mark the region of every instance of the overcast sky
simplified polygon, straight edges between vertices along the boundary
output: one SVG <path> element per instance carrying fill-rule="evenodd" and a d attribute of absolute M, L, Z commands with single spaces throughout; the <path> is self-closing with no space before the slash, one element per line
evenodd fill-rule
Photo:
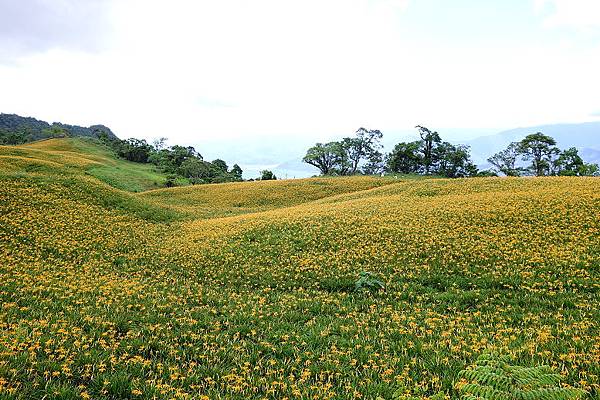
<path fill-rule="evenodd" d="M 353 133 L 360 126 L 383 130 L 401 130 L 421 124 L 435 128 L 508 128 L 546 123 L 598 120 L 600 111 L 600 2 L 596 0 L 347 0 L 0 0 L 0 112 L 32 116 L 45 120 L 88 125 L 103 122 L 122 137 L 169 137 L 171 142 L 197 143 L 205 139 L 292 135 L 321 139 Z"/>

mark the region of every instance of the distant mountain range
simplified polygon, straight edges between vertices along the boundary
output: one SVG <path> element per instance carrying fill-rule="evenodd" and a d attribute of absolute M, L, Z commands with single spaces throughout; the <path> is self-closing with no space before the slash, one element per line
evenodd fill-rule
<path fill-rule="evenodd" d="M 527 135 L 532 133 L 541 132 L 556 139 L 558 147 L 562 149 L 573 147 L 579 148 L 581 157 L 587 162 L 600 163 L 600 122 L 585 122 L 587 123 L 545 125 L 530 127 L 517 128 L 501 132 L 495 135 L 485 136 L 463 142 L 471 147 L 471 152 L 474 162 L 479 165 L 486 165 L 488 157 L 504 149 L 512 142 L 519 141 Z"/>
<path fill-rule="evenodd" d="M 25 141 L 30 141 L 43 139 L 56 136 L 58 132 L 63 132 L 68 136 L 96 137 L 103 132 L 111 138 L 118 138 L 108 127 L 102 125 L 95 125 L 88 127 L 83 127 L 75 125 L 69 125 L 58 122 L 50 123 L 29 117 L 24 117 L 13 114 L 6 114 L 2 113 L 0 116 L 0 134 L 5 135 L 22 135 Z"/>

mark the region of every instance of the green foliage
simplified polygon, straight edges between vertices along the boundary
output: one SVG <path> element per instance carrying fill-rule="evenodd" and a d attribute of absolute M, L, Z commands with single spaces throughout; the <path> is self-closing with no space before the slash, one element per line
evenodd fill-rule
<path fill-rule="evenodd" d="M 558 158 L 554 162 L 555 174 L 562 176 L 592 176 L 597 174 L 599 169 L 597 164 L 586 164 L 579 155 L 577 148 L 572 147 L 561 152 Z"/>
<path fill-rule="evenodd" d="M 223 173 L 227 173 L 228 169 L 228 167 L 225 161 L 220 159 L 216 159 L 211 162 L 211 163 L 216 169 Z"/>
<path fill-rule="evenodd" d="M 570 387 L 560 386 L 561 376 L 553 372 L 551 368 L 547 366 L 524 367 L 510 364 L 510 359 L 492 354 L 487 354 L 479 357 L 474 367 L 460 372 L 457 376 L 462 380 L 457 386 L 464 400 L 568 400 L 581 398 L 585 395 L 585 391 Z"/>
<path fill-rule="evenodd" d="M 234 164 L 230 172 L 231 176 L 237 181 L 242 181 L 243 179 L 242 175 L 243 173 L 242 169 L 241 168 L 238 164 Z"/>
<path fill-rule="evenodd" d="M 358 173 L 362 165 L 362 172 L 366 174 L 379 174 L 383 169 L 383 155 L 380 151 L 382 147 L 380 142 L 383 136 L 380 130 L 371 130 L 361 127 L 356 132 L 356 136 L 343 138 L 341 141 L 331 142 L 325 144 L 319 143 L 308 149 L 303 161 L 318 168 L 322 175 L 354 175 Z"/>
<path fill-rule="evenodd" d="M 422 164 L 419 152 L 421 141 L 408 142 L 398 143 L 387 157 L 387 161 L 388 171 L 405 174 L 414 174 L 418 173 Z"/>
<path fill-rule="evenodd" d="M 586 164 L 579 155 L 578 150 L 574 147 L 561 151 L 556 146 L 556 141 L 551 137 L 538 132 L 537 133 L 529 135 L 519 142 L 513 142 L 504 150 L 495 154 L 486 160 L 495 167 L 496 171 L 507 176 L 519 176 L 524 173 L 539 176 L 555 175 L 562 176 L 592 176 L 597 175 L 600 169 L 597 164 Z M 526 168 L 516 166 L 518 159 L 522 161 L 532 161 Z"/>
<path fill-rule="evenodd" d="M 277 178 L 273 172 L 269 170 L 264 170 L 260 172 L 260 180 L 277 180 Z"/>
<path fill-rule="evenodd" d="M 513 141 L 506 149 L 491 156 L 487 161 L 491 164 L 496 168 L 498 172 L 502 173 L 507 176 L 520 176 L 520 169 L 515 166 L 520 154 L 519 151 L 519 143 Z"/>
<path fill-rule="evenodd" d="M 443 142 L 438 132 L 433 132 L 427 128 L 422 126 L 417 126 L 422 140 L 407 143 L 403 142 L 396 145 L 392 152 L 386 158 L 387 170 L 394 173 L 436 175 L 443 177 L 453 178 L 473 176 L 477 176 L 478 171 L 476 167 L 470 159 L 470 151 L 468 146 L 462 145 L 454 145 L 448 142 Z"/>
<path fill-rule="evenodd" d="M 372 273 L 367 271 L 360 272 L 359 279 L 355 283 L 355 290 L 358 292 L 362 292 L 366 291 L 371 292 L 376 292 L 381 290 L 385 290 L 385 285 L 376 275 Z"/>
<path fill-rule="evenodd" d="M 322 175 L 327 175 L 334 174 L 337 168 L 339 171 L 339 167 L 345 163 L 344 156 L 344 152 L 340 142 L 330 142 L 325 144 L 319 143 L 308 149 L 307 153 L 303 159 L 304 162 L 314 166 L 319 169 Z"/>
<path fill-rule="evenodd" d="M 553 157 L 559 154 L 559 150 L 556 146 L 556 141 L 551 137 L 540 132 L 528 135 L 518 144 L 518 151 L 524 160 L 531 160 L 532 162 L 528 169 L 532 173 L 537 176 L 549 175 L 552 173 Z"/>
<path fill-rule="evenodd" d="M 148 163 L 154 164 L 161 172 L 169 174 L 170 178 L 165 181 L 165 187 L 179 186 L 183 180 L 187 184 L 218 183 L 240 181 L 242 172 L 239 166 L 231 172 L 227 171 L 228 167 L 225 161 L 218 159 L 211 162 L 204 161 L 201 154 L 192 146 L 184 146 L 176 145 L 166 148 L 166 138 L 156 139 L 152 145 L 143 140 L 132 138 L 127 140 L 111 139 L 103 137 L 103 142 L 111 148 L 121 158 L 141 164 Z"/>

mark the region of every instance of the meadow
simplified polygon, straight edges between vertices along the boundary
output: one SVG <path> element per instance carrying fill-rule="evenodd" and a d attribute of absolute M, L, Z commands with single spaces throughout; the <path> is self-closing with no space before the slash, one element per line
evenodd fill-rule
<path fill-rule="evenodd" d="M 75 139 L 54 139 L 23 146 L 0 148 L 0 399 L 359 399 L 428 398 L 440 393 L 455 399 L 460 371 L 474 364 L 478 356 L 489 351 L 508 356 L 520 366 L 548 365 L 563 376 L 565 384 L 586 390 L 589 398 L 600 398 L 600 179 L 579 177 L 435 179 L 407 179 L 359 177 L 232 183 L 145 191 L 161 184 L 161 174 L 148 168 L 140 173 L 92 142 Z M 355 291 L 355 280 L 366 270 L 383 282 L 384 291 Z"/>

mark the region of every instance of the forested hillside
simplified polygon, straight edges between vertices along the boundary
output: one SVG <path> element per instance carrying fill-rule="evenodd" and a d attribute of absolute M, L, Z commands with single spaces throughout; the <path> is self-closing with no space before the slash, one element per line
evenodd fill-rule
<path fill-rule="evenodd" d="M 64 124 L 59 122 L 55 122 L 51 124 L 29 117 L 22 117 L 15 114 L 2 114 L 0 116 L 0 144 L 7 144 L 11 145 L 25 143 L 42 139 L 61 137 L 99 137 L 103 135 L 109 138 L 117 139 L 116 135 L 107 127 L 103 125 L 95 125 L 88 127 Z"/>

